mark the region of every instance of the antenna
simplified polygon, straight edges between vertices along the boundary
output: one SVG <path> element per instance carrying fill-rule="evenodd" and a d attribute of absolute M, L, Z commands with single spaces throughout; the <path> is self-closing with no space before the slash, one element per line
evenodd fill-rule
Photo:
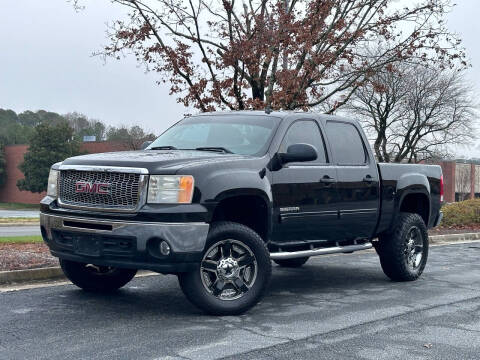
<path fill-rule="evenodd" d="M 266 109 L 265 107 L 265 112 L 266 114 L 270 114 L 272 111 L 272 109 L 270 105 L 267 105 Z"/>

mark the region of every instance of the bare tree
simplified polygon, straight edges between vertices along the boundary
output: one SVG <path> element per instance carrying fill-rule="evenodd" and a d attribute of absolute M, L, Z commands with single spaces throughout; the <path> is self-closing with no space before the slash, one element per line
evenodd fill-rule
<path fill-rule="evenodd" d="M 449 145 L 469 143 L 474 135 L 474 125 L 477 118 L 476 107 L 470 87 L 466 83 L 460 71 L 449 71 L 418 65 L 403 63 L 394 68 L 381 71 L 371 77 L 367 83 L 357 89 L 351 101 L 346 108 L 362 122 L 371 141 L 376 155 L 381 162 L 416 162 L 449 156 L 450 151 Z"/>
<path fill-rule="evenodd" d="M 141 127 L 135 125 L 129 128 L 125 126 L 117 127 L 109 127 L 106 136 L 108 141 L 120 142 L 126 146 L 130 150 L 137 150 L 141 149 L 142 144 L 146 141 L 151 141 L 155 140 L 156 136 L 152 133 L 148 133 L 144 131 Z"/>
<path fill-rule="evenodd" d="M 374 73 L 388 65 L 407 59 L 420 62 L 433 61 L 448 68 L 454 62 L 464 64 L 465 54 L 456 35 L 449 32 L 442 20 L 451 7 L 450 0 L 422 0 L 410 1 L 407 6 L 400 6 L 397 0 L 123 0 L 111 0 L 115 4 L 120 5 L 130 10 L 128 21 L 114 21 L 109 30 L 110 44 L 101 51 L 101 55 L 120 59 L 126 53 L 132 53 L 148 70 L 158 73 L 162 81 L 170 84 L 170 89 L 185 106 L 192 106 L 200 110 L 262 108 L 269 106 L 275 109 L 305 109 L 327 104 L 326 112 L 332 112 L 347 101 L 355 89 Z M 384 51 L 370 56 L 364 49 L 373 43 L 384 45 Z"/>

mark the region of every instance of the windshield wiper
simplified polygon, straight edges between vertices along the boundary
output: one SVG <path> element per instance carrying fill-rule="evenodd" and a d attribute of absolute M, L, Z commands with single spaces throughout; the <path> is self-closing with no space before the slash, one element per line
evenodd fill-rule
<path fill-rule="evenodd" d="M 232 154 L 233 152 L 223 147 L 198 147 L 194 149 L 200 151 L 206 151 L 219 152 Z"/>
<path fill-rule="evenodd" d="M 157 146 L 149 148 L 148 150 L 177 150 L 177 148 L 173 146 L 167 145 L 165 146 Z"/>

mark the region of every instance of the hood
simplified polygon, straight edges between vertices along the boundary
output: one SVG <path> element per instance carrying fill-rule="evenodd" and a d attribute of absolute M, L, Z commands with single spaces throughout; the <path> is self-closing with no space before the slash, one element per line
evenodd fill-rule
<path fill-rule="evenodd" d="M 193 165 L 200 165 L 203 163 L 214 163 L 236 159 L 241 159 L 246 158 L 246 156 L 234 154 L 228 154 L 205 151 L 187 150 L 142 150 L 138 151 L 128 151 L 101 153 L 83 155 L 69 158 L 62 162 L 63 165 L 88 165 L 130 167 L 145 168 L 149 170 L 149 173 L 172 174 L 183 167 Z"/>

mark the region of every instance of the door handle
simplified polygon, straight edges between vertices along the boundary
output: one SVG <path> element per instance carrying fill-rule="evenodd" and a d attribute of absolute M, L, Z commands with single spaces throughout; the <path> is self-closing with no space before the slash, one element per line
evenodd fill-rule
<path fill-rule="evenodd" d="M 329 185 L 335 182 L 336 181 L 335 179 L 330 177 L 327 175 L 326 175 L 322 177 L 319 181 L 324 184 L 327 185 Z"/>
<path fill-rule="evenodd" d="M 363 179 L 363 181 L 369 183 L 369 184 L 373 182 L 373 179 L 371 175 L 366 175 Z"/>

